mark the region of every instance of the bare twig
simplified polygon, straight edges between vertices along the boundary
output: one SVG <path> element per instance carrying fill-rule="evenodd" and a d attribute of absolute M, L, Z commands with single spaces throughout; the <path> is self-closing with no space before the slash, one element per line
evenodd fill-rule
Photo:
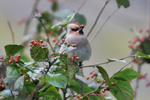
<path fill-rule="evenodd" d="M 28 34 L 30 24 L 32 19 L 34 15 L 34 13 L 36 10 L 40 0 L 35 0 L 34 5 L 30 14 L 29 17 L 26 22 L 24 31 L 24 35 Z"/>
<path fill-rule="evenodd" d="M 108 61 L 96 64 L 84 66 L 81 68 L 92 67 L 100 65 L 107 64 L 112 62 L 116 62 L 116 60 L 111 60 L 113 61 Z M 121 60 L 132 57 L 135 57 L 135 55 L 132 55 L 118 59 L 119 60 Z"/>
<path fill-rule="evenodd" d="M 78 13 L 87 1 L 88 0 L 83 0 L 83 1 L 76 11 L 76 13 Z"/>
<path fill-rule="evenodd" d="M 48 33 L 46 29 L 46 27 L 40 18 L 36 17 L 39 21 L 43 27 L 45 32 L 47 36 L 48 37 L 49 37 Z M 52 46 L 50 41 L 49 40 L 48 38 L 47 41 L 50 47 L 54 54 L 54 52 L 55 52 Z"/>
<path fill-rule="evenodd" d="M 110 14 L 102 25 L 99 29 L 96 34 L 94 34 L 90 41 L 90 43 L 93 41 L 100 32 L 108 20 L 117 12 L 119 8 L 115 9 L 112 13 L 113 14 Z"/>
<path fill-rule="evenodd" d="M 12 29 L 11 25 L 9 21 L 7 21 L 9 28 L 12 36 L 12 40 L 14 44 L 15 43 L 15 39 L 13 30 Z"/>
<path fill-rule="evenodd" d="M 134 100 L 136 100 L 137 95 L 137 91 L 139 87 L 139 78 L 136 79 L 136 84 L 134 92 Z M 141 64 L 138 64 L 138 73 L 141 74 Z"/>
<path fill-rule="evenodd" d="M 149 31 L 148 32 L 150 35 L 150 0 L 148 0 L 148 4 L 147 15 L 148 15 L 147 18 L 147 23 L 148 21 L 147 26 Z"/>
<path fill-rule="evenodd" d="M 96 19 L 92 27 L 88 33 L 87 36 L 88 37 L 94 28 L 98 21 L 98 20 L 104 9 L 109 2 L 108 0 L 104 3 L 104 4 L 97 17 L 96 18 Z"/>

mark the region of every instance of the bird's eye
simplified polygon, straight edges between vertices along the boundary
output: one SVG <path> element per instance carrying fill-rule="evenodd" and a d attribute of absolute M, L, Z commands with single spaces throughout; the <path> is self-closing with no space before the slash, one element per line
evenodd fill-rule
<path fill-rule="evenodd" d="M 73 31 L 77 31 L 79 29 L 77 28 L 75 29 L 70 29 Z"/>

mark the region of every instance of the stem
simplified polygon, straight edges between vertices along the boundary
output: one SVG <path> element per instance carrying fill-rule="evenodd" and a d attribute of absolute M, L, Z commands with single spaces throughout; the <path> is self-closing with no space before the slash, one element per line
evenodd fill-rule
<path fill-rule="evenodd" d="M 90 42 L 91 43 L 96 37 L 100 32 L 108 20 L 117 12 L 119 8 L 118 8 L 111 13 L 113 14 L 110 14 L 104 22 L 95 35 L 94 34 Z"/>
<path fill-rule="evenodd" d="M 136 84 L 134 92 L 134 100 L 136 100 L 137 95 L 137 91 L 139 87 L 139 78 L 136 79 Z M 138 73 L 141 74 L 141 64 L 138 64 Z"/>
<path fill-rule="evenodd" d="M 46 31 L 46 27 L 40 18 L 37 18 L 43 27 L 45 32 L 47 36 L 48 37 L 49 37 L 48 34 L 47 29 Z M 55 52 L 49 40 L 49 39 L 47 41 L 50 47 L 54 54 L 54 52 Z"/>
<path fill-rule="evenodd" d="M 15 43 L 15 40 L 14 33 L 12 29 L 11 25 L 9 21 L 7 21 L 9 27 L 12 37 L 12 42 Z"/>
<path fill-rule="evenodd" d="M 67 100 L 66 93 L 68 92 L 64 89 L 62 89 L 63 93 L 64 100 Z"/>
<path fill-rule="evenodd" d="M 147 20 L 147 25 L 149 32 L 150 35 L 150 0 L 148 0 L 148 6 L 147 15 L 148 13 Z"/>
<path fill-rule="evenodd" d="M 112 60 L 114 61 L 108 61 L 96 64 L 84 66 L 82 68 L 88 67 L 92 67 L 100 65 L 107 64 L 112 62 L 116 62 L 116 60 Z M 135 57 L 135 55 L 132 55 L 118 59 L 119 60 L 121 60 L 132 57 Z"/>
<path fill-rule="evenodd" d="M 87 1 L 88 0 L 84 0 L 80 6 L 78 8 L 76 12 L 77 13 L 78 13 Z"/>
<path fill-rule="evenodd" d="M 11 91 L 12 99 L 13 100 L 14 100 L 14 96 L 12 90 L 9 91 Z"/>
<path fill-rule="evenodd" d="M 104 9 L 109 2 L 110 1 L 106 1 L 103 6 L 98 15 L 96 18 L 96 19 L 92 27 L 88 33 L 87 36 L 88 37 L 91 33 L 98 21 L 98 20 Z"/>
<path fill-rule="evenodd" d="M 36 10 L 40 0 L 35 0 L 34 5 L 30 14 L 29 17 L 26 22 L 24 31 L 24 35 L 28 34 L 30 23 L 31 23 L 31 19 L 32 19 L 34 14 L 33 14 Z"/>

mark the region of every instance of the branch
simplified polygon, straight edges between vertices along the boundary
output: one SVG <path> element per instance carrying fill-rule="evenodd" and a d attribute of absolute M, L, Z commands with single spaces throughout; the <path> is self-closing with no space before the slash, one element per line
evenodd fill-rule
<path fill-rule="evenodd" d="M 96 64 L 84 66 L 81 68 L 92 67 L 100 65 L 107 64 L 112 62 L 116 62 L 116 60 L 111 60 L 113 61 L 108 61 Z M 135 57 L 135 55 L 132 55 L 118 59 L 119 60 L 121 60 L 132 57 Z"/>
<path fill-rule="evenodd" d="M 104 5 L 100 11 L 92 27 L 88 33 L 87 36 L 88 37 L 97 23 L 99 18 L 107 4 L 110 2 L 108 1 L 106 1 Z"/>
<path fill-rule="evenodd" d="M 7 21 L 9 28 L 12 36 L 12 40 L 14 44 L 15 43 L 15 39 L 13 30 L 12 29 L 11 25 L 9 21 Z"/>
<path fill-rule="evenodd" d="M 113 14 L 110 14 L 102 25 L 99 29 L 95 35 L 93 35 L 92 40 L 91 38 L 90 43 L 93 41 L 100 32 L 109 19 L 120 9 L 118 8 L 111 13 Z"/>
<path fill-rule="evenodd" d="M 46 27 L 40 18 L 36 17 L 43 27 L 45 32 L 47 36 L 47 38 L 48 36 L 49 38 L 48 33 L 46 29 Z M 49 40 L 48 38 L 47 41 L 50 47 L 54 54 L 54 52 L 55 52 L 52 46 L 50 41 Z"/>
<path fill-rule="evenodd" d="M 87 1 L 88 0 L 84 0 L 78 8 L 76 12 L 77 13 L 78 13 Z"/>
<path fill-rule="evenodd" d="M 31 12 L 29 17 L 26 22 L 24 31 L 24 35 L 28 34 L 29 27 L 31 22 L 32 17 L 33 19 L 34 14 L 32 14 L 36 11 L 39 1 L 41 0 L 35 0 L 34 5 Z"/>

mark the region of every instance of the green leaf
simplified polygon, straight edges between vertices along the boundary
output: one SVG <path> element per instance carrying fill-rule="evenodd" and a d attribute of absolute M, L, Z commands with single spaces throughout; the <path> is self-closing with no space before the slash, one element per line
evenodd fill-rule
<path fill-rule="evenodd" d="M 5 78 L 4 81 L 5 88 L 10 90 L 14 90 L 14 84 L 17 78 Z M 7 84 L 6 85 L 6 83 L 7 83 Z"/>
<path fill-rule="evenodd" d="M 58 3 L 57 2 L 53 2 L 52 5 L 52 9 L 54 12 L 58 10 Z"/>
<path fill-rule="evenodd" d="M 39 62 L 45 61 L 45 60 L 48 56 L 48 52 L 49 54 L 48 49 L 49 48 L 43 48 L 38 45 L 33 46 L 30 50 L 30 54 L 33 60 Z"/>
<path fill-rule="evenodd" d="M 109 86 L 111 83 L 108 75 L 106 71 L 104 71 L 106 70 L 99 66 L 96 66 L 104 79 L 105 80 L 107 85 Z"/>
<path fill-rule="evenodd" d="M 22 76 L 20 76 L 16 81 L 14 85 L 14 89 L 16 90 L 20 90 L 19 91 L 23 89 L 24 83 L 24 75 Z"/>
<path fill-rule="evenodd" d="M 68 87 L 74 91 L 78 94 L 84 94 L 92 91 L 95 90 L 87 86 L 87 84 L 86 84 L 80 80 L 78 79 L 74 80 L 72 80 L 72 84 L 68 86 Z"/>
<path fill-rule="evenodd" d="M 136 55 L 136 57 L 141 58 L 141 57 L 144 58 L 150 59 L 150 55 L 147 55 L 140 52 L 137 52 Z"/>
<path fill-rule="evenodd" d="M 140 47 L 142 48 L 142 52 L 148 55 L 150 55 L 150 40 L 146 38 L 144 42 L 141 43 Z"/>
<path fill-rule="evenodd" d="M 80 100 L 104 100 L 104 98 L 96 95 L 89 95 L 88 97 L 84 97 Z"/>
<path fill-rule="evenodd" d="M 126 8 L 127 8 L 131 5 L 130 4 L 129 0 L 116 0 L 118 7 L 119 9 L 122 5 L 123 6 Z"/>
<path fill-rule="evenodd" d="M 60 88 L 66 88 L 67 82 L 68 82 L 68 78 L 61 74 L 52 74 L 45 76 L 45 81 L 54 86 Z"/>
<path fill-rule="evenodd" d="M 130 81 L 140 76 L 140 74 L 136 72 L 136 71 L 130 68 L 128 68 L 115 74 L 111 79 L 111 81 L 116 81 L 120 80 L 125 81 Z"/>
<path fill-rule="evenodd" d="M 56 88 L 56 87 L 53 86 L 50 86 L 44 93 L 43 90 L 46 89 L 48 87 L 48 85 L 45 85 L 42 89 L 42 90 L 40 90 L 39 95 L 38 95 L 39 97 L 43 97 L 43 100 L 62 100 L 61 96 Z M 43 96 L 44 96 L 44 97 Z"/>
<path fill-rule="evenodd" d="M 128 82 L 124 81 L 121 81 L 115 84 L 116 85 L 111 85 L 110 87 L 110 91 L 114 97 L 118 100 L 133 100 L 133 92 L 132 88 Z"/>
<path fill-rule="evenodd" d="M 10 78 L 15 77 L 13 78 L 19 77 L 21 72 L 18 67 L 17 65 L 10 65 L 8 66 L 7 67 L 6 72 L 7 78 Z"/>
<path fill-rule="evenodd" d="M 66 23 L 70 22 L 75 16 L 76 13 L 71 13 L 71 14 L 67 16 Z"/>
<path fill-rule="evenodd" d="M 24 48 L 24 46 L 20 45 L 12 44 L 8 44 L 10 45 L 6 45 L 5 48 L 6 55 L 9 56 L 14 55 Z"/>
<path fill-rule="evenodd" d="M 75 21 L 77 21 L 81 26 L 81 24 L 86 25 L 87 21 L 86 22 L 86 17 L 82 14 L 76 13 L 74 17 Z"/>

